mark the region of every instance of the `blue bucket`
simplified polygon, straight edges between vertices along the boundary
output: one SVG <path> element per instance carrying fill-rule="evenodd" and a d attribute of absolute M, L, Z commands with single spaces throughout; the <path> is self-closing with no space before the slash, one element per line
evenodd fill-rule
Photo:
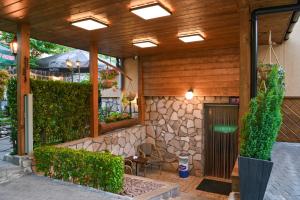
<path fill-rule="evenodd" d="M 189 172 L 186 168 L 186 167 L 181 165 L 180 167 L 179 165 L 179 176 L 182 178 L 187 178 L 189 176 Z"/>

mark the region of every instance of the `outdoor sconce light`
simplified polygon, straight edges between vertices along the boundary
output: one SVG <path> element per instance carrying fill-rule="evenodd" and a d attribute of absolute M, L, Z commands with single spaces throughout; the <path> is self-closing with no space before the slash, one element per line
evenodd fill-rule
<path fill-rule="evenodd" d="M 158 2 L 152 2 L 152 3 L 141 5 L 131 8 L 130 11 L 131 12 L 140 17 L 146 20 L 162 17 L 166 16 L 170 16 L 172 14 L 165 6 Z"/>
<path fill-rule="evenodd" d="M 18 47 L 17 37 L 15 35 L 14 39 L 10 42 L 10 49 L 12 53 L 16 56 L 17 55 Z"/>
<path fill-rule="evenodd" d="M 76 62 L 76 66 L 79 68 L 81 63 L 80 62 L 78 59 Z"/>
<path fill-rule="evenodd" d="M 68 68 L 72 68 L 73 65 L 71 60 L 69 59 L 67 59 L 66 62 L 66 64 Z"/>
<path fill-rule="evenodd" d="M 88 18 L 87 18 L 75 21 L 71 23 L 71 25 L 87 30 L 92 31 L 90 30 L 95 30 L 105 28 L 109 26 L 103 22 L 100 21 L 94 18 L 90 17 Z"/>
<path fill-rule="evenodd" d="M 185 97 L 187 100 L 191 100 L 193 98 L 194 94 L 193 93 L 193 89 L 190 89 L 186 92 Z"/>

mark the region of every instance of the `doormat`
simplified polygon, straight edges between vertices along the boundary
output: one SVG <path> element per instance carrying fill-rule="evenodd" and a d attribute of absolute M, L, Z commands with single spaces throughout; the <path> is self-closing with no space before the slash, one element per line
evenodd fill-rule
<path fill-rule="evenodd" d="M 215 193 L 223 195 L 229 195 L 232 189 L 232 184 L 230 183 L 214 180 L 208 179 L 203 179 L 201 183 L 200 183 L 196 189 L 199 190 L 201 190 L 206 192 Z"/>

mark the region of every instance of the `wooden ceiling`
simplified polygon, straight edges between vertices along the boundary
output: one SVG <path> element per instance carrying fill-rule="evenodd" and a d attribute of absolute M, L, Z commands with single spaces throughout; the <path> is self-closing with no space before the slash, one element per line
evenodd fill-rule
<path fill-rule="evenodd" d="M 30 23 L 31 29 L 31 37 L 72 47 L 87 50 L 89 49 L 89 42 L 93 39 L 98 40 L 99 51 L 104 54 L 120 57 L 127 57 L 137 55 L 144 55 L 157 54 L 165 52 L 180 51 L 185 51 L 191 49 L 209 49 L 239 47 L 239 25 L 238 0 L 161 0 L 161 2 L 173 12 L 172 16 L 145 21 L 128 11 L 133 6 L 149 2 L 149 0 L 66 0 L 0 0 L 0 30 L 11 32 L 16 32 L 16 22 L 24 21 Z M 266 43 L 267 38 L 265 33 L 271 28 L 274 34 L 274 38 L 277 43 L 282 42 L 290 20 L 292 13 L 281 14 L 265 16 L 260 19 L 260 23 L 261 43 Z M 70 25 L 70 22 L 76 18 L 91 15 L 96 16 L 110 23 L 108 28 L 90 32 Z M 200 31 L 205 38 L 205 42 L 186 44 L 177 39 L 178 33 Z M 296 3 L 296 0 L 249 0 L 252 9 L 263 7 Z M 159 46 L 155 48 L 144 49 L 140 49 L 132 45 L 133 39 L 150 38 L 159 41 Z"/>

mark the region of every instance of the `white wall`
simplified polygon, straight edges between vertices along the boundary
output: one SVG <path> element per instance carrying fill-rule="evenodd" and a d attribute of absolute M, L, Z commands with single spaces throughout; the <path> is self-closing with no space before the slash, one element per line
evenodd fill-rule
<path fill-rule="evenodd" d="M 135 60 L 131 58 L 128 58 L 124 60 L 124 64 L 125 68 L 124 70 L 128 77 L 129 76 L 132 80 L 131 82 L 129 79 L 125 78 L 125 90 L 130 90 L 127 92 L 135 92 L 137 95 L 138 89 L 138 60 Z"/>
<path fill-rule="evenodd" d="M 298 22 L 295 26 L 293 31 L 290 36 L 289 40 L 285 41 L 282 45 L 274 46 L 274 49 L 278 57 L 280 64 L 284 66 L 285 67 L 286 75 L 286 95 L 284 96 L 295 96 L 299 97 L 300 95 L 300 22 Z M 268 46 L 260 46 L 259 49 L 259 62 L 260 60 L 261 62 L 265 55 L 268 48 Z M 276 59 L 273 55 L 272 62 L 272 63 L 276 63 Z M 265 62 L 269 62 L 269 56 L 267 56 L 267 58 Z"/>

